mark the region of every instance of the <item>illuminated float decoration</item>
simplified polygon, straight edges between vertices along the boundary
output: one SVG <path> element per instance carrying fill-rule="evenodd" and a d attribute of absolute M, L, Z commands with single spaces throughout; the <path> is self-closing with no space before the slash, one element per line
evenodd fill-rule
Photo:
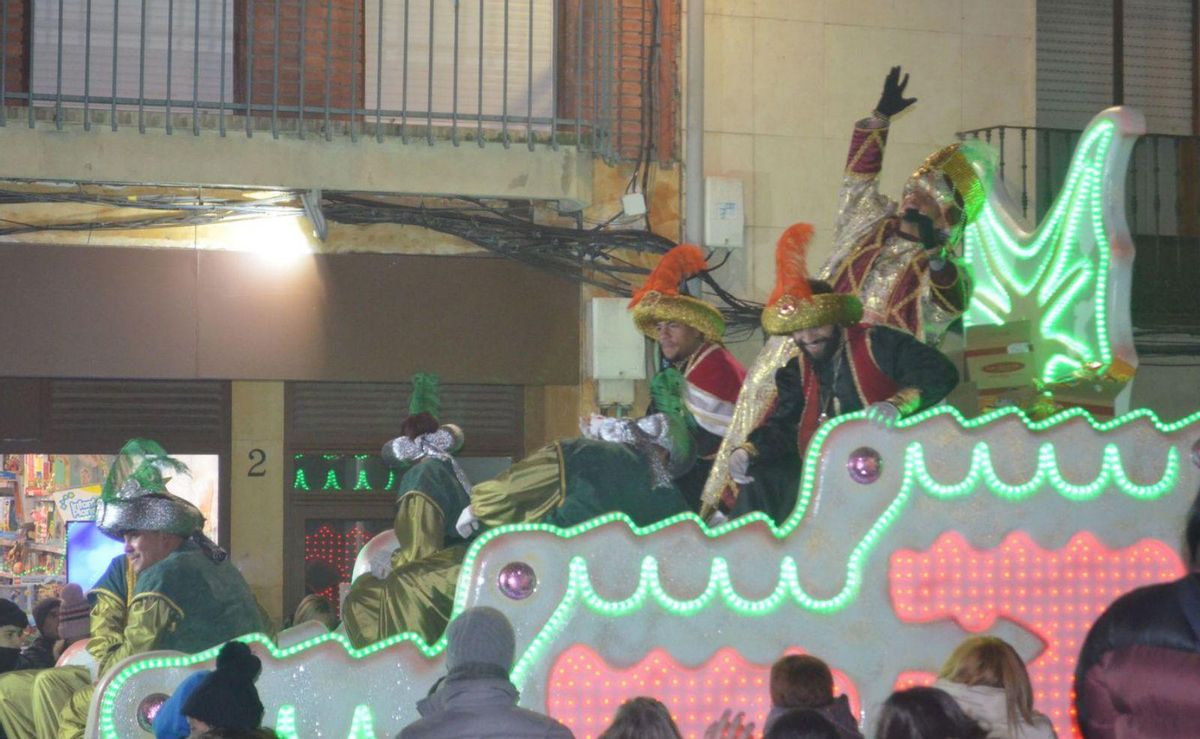
<path fill-rule="evenodd" d="M 504 526 L 481 535 L 464 562 L 454 609 L 487 604 L 508 613 L 517 634 L 517 661 L 512 674 L 525 706 L 552 714 L 582 737 L 597 736 L 623 699 L 645 693 L 664 699 L 689 737 L 728 707 L 747 711 L 762 725 L 769 665 L 785 652 L 804 651 L 823 657 L 834 667 L 839 686 L 868 717 L 895 686 L 927 681 L 956 644 L 970 633 L 990 632 L 1012 643 L 1029 663 L 1038 707 L 1051 717 L 1061 737 L 1071 736 L 1070 685 L 1075 656 L 1089 624 L 1114 597 L 1139 585 L 1178 577 L 1184 570 L 1176 549 L 1181 521 L 1200 484 L 1200 413 L 1172 423 L 1140 410 L 1103 423 L 1074 408 L 1037 422 L 1010 408 L 967 420 L 952 408 L 936 407 L 886 430 L 853 413 L 822 426 L 808 450 L 797 511 L 780 527 L 755 514 L 711 530 L 687 515 L 639 530 L 621 515 L 606 516 L 566 531 L 537 525 Z M 1000 192 L 968 238 L 973 265 L 989 260 L 980 287 L 986 307 L 971 320 L 1008 320 L 1028 296 L 1043 292 L 1050 311 L 1037 322 L 1042 376 L 1119 360 L 1136 367 L 1127 313 L 1132 251 L 1120 205 L 1125 164 L 1143 121 L 1138 113 L 1120 108 L 1102 112 L 1084 133 L 1065 188 L 1041 229 L 1026 235 L 1010 220 Z M 324 634 L 279 647 L 261 635 L 246 637 L 265 664 L 259 687 L 269 722 L 284 737 L 389 737 L 417 717 L 415 704 L 442 673 L 442 641 L 431 646 L 407 634 L 354 651 L 341 635 Z M 89 736 L 136 737 L 142 702 L 171 689 L 193 670 L 211 667 L 217 649 L 194 655 L 158 653 L 130 658 L 110 671 L 98 685 L 89 721 Z"/>

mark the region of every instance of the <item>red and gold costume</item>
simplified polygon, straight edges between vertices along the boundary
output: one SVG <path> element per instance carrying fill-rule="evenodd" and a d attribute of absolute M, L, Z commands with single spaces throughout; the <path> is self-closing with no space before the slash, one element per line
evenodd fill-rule
<path fill-rule="evenodd" d="M 962 227 L 979 212 L 986 197 L 982 182 L 958 143 L 933 154 L 911 178 L 905 188 L 922 187 L 933 194 L 958 218 L 943 252 L 927 249 L 925 245 L 901 232 L 902 219 L 897 202 L 879 193 L 878 182 L 888 135 L 888 122 L 877 116 L 856 123 L 845 170 L 833 240 L 832 253 L 818 275 L 838 292 L 856 295 L 862 301 L 865 322 L 903 329 L 933 346 L 938 344 L 949 324 L 963 314 L 971 291 L 968 271 L 951 253 L 961 239 Z"/>
<path fill-rule="evenodd" d="M 657 339 L 657 325 L 665 321 L 673 321 L 690 326 L 704 335 L 704 343 L 688 357 L 676 364 L 686 382 L 682 399 L 694 422 L 693 435 L 697 453 L 697 462 L 690 472 L 675 481 L 694 510 L 698 509 L 700 494 L 722 440 L 728 429 L 745 374 L 745 368 L 721 343 L 725 329 L 723 316 L 716 308 L 697 298 L 679 293 L 679 284 L 708 268 L 702 252 L 696 245 L 684 244 L 676 247 L 666 254 L 630 302 L 635 326 L 651 339 Z"/>
<path fill-rule="evenodd" d="M 862 323 L 863 307 L 853 294 L 814 293 L 806 271 L 806 249 L 813 230 L 806 224 L 798 224 L 785 231 L 778 244 L 776 256 L 777 284 L 762 315 L 763 329 L 771 337 L 752 366 L 736 406 L 729 432 L 719 451 L 702 497 L 704 517 L 723 506 L 733 515 L 761 509 L 781 524 L 795 505 L 801 461 L 810 440 L 824 420 L 883 402 L 892 404 L 900 414 L 909 414 L 940 401 L 958 382 L 958 371 L 944 355 L 905 332 L 885 326 L 872 326 Z M 829 356 L 816 362 L 798 348 L 792 333 L 819 327 L 836 327 Z M 739 448 L 750 455 L 753 482 L 741 487 L 732 482 L 730 458 Z"/>

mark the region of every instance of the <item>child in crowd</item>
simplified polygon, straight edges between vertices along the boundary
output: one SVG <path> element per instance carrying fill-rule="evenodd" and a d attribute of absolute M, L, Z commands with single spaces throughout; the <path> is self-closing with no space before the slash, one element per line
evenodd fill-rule
<path fill-rule="evenodd" d="M 28 617 L 22 609 L 10 600 L 0 598 L 0 672 L 6 672 L 23 669 L 21 665 L 21 649 L 24 639 L 24 635 L 29 623 Z"/>
<path fill-rule="evenodd" d="M 262 670 L 261 660 L 253 655 L 249 647 L 241 642 L 233 641 L 225 644 L 217 656 L 216 669 L 198 682 L 184 703 L 182 713 L 186 718 L 193 736 L 202 736 L 213 730 L 235 731 L 237 736 L 261 736 L 264 708 L 254 684 Z"/>
<path fill-rule="evenodd" d="M 878 739 L 985 739 L 987 732 L 964 713 L 949 694 L 939 689 L 930 687 L 916 687 L 894 692 L 885 702 L 880 713 L 874 737 Z"/>
<path fill-rule="evenodd" d="M 660 701 L 651 697 L 636 697 L 625 702 L 620 706 L 610 726 L 597 739 L 682 739 L 682 735 L 666 706 Z"/>
<path fill-rule="evenodd" d="M 54 666 L 64 647 L 59 635 L 59 621 L 61 600 L 57 598 L 44 598 L 36 603 L 32 612 L 33 619 L 39 634 L 30 646 L 26 647 L 22 654 L 23 669 L 49 668 Z"/>
<path fill-rule="evenodd" d="M 811 709 L 821 714 L 836 727 L 839 739 L 863 739 L 850 708 L 848 698 L 844 695 L 835 697 L 832 672 L 826 663 L 817 657 L 809 655 L 787 655 L 776 662 L 772 667 L 770 677 L 770 690 L 772 705 L 764 726 L 765 732 L 769 733 L 775 721 L 783 714 L 796 709 Z"/>
<path fill-rule="evenodd" d="M 1011 645 L 996 637 L 979 636 L 966 639 L 956 648 L 943 666 L 935 686 L 947 692 L 967 715 L 987 729 L 987 739 L 1055 739 L 1056 735 L 1049 718 L 1033 709 L 1031 683 L 1024 663 Z"/>
<path fill-rule="evenodd" d="M 811 709 L 794 709 L 777 716 L 770 729 L 763 735 L 763 739 L 841 739 L 842 735 L 835 724 L 819 712 Z"/>

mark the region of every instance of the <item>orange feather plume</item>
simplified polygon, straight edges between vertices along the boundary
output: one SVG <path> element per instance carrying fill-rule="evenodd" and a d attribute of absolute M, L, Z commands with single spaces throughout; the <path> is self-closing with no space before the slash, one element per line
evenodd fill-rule
<path fill-rule="evenodd" d="M 809 298 L 812 294 L 807 267 L 807 248 L 814 232 L 813 225 L 806 223 L 797 223 L 787 228 L 777 242 L 776 255 L 776 281 L 775 288 L 768 301 L 767 305 L 773 305 L 785 294 L 797 299 Z"/>
<path fill-rule="evenodd" d="M 679 284 L 708 268 L 703 250 L 694 244 L 680 244 L 664 254 L 641 288 L 633 294 L 629 307 L 637 305 L 648 292 L 657 292 L 664 295 L 677 295 Z"/>

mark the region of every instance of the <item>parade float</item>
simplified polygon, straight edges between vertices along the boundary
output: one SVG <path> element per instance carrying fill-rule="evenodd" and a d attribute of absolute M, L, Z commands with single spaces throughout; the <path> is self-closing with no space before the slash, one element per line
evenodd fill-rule
<path fill-rule="evenodd" d="M 994 362 L 1029 365 L 1030 385 L 979 394 L 987 411 L 969 418 L 950 406 L 938 406 L 887 428 L 852 413 L 825 423 L 808 448 L 796 511 L 780 526 L 756 513 L 712 529 L 690 514 L 639 529 L 622 515 L 606 516 L 568 530 L 538 525 L 512 525 L 488 531 L 469 549 L 458 584 L 455 611 L 486 604 L 506 612 L 517 631 L 517 660 L 511 676 L 526 707 L 553 715 L 582 738 L 599 735 L 623 699 L 655 695 L 670 708 L 686 736 L 695 737 L 725 708 L 745 711 L 760 725 L 769 707 L 767 681 L 770 664 L 786 652 L 811 652 L 830 662 L 840 689 L 869 727 L 876 707 L 896 687 L 927 683 L 952 648 L 969 634 L 990 633 L 1011 642 L 1028 662 L 1038 708 L 1050 716 L 1060 737 L 1073 736 L 1071 686 L 1076 654 L 1091 623 L 1114 597 L 1140 585 L 1179 577 L 1184 571 L 1178 548 L 1181 521 L 1200 484 L 1200 414 L 1164 420 L 1147 410 L 1121 411 L 1137 362 L 1128 310 L 1133 252 L 1123 210 L 1125 167 L 1145 121 L 1135 110 L 1114 107 L 1096 116 L 1080 139 L 1065 185 L 1046 218 L 1031 232 L 1020 226 L 1001 186 L 966 235 L 966 255 L 977 285 L 966 319 L 968 336 L 1025 321 L 1024 336 Z M 415 706 L 442 673 L 443 642 L 428 645 L 410 633 L 355 650 L 344 637 L 308 623 L 272 639 L 259 635 L 244 637 L 265 663 L 258 687 L 270 724 L 284 737 L 389 737 L 417 717 Z M 133 656 L 100 677 L 89 716 L 89 737 L 148 737 L 147 719 L 186 675 L 213 665 L 216 648 L 195 655 L 161 652 Z"/>

